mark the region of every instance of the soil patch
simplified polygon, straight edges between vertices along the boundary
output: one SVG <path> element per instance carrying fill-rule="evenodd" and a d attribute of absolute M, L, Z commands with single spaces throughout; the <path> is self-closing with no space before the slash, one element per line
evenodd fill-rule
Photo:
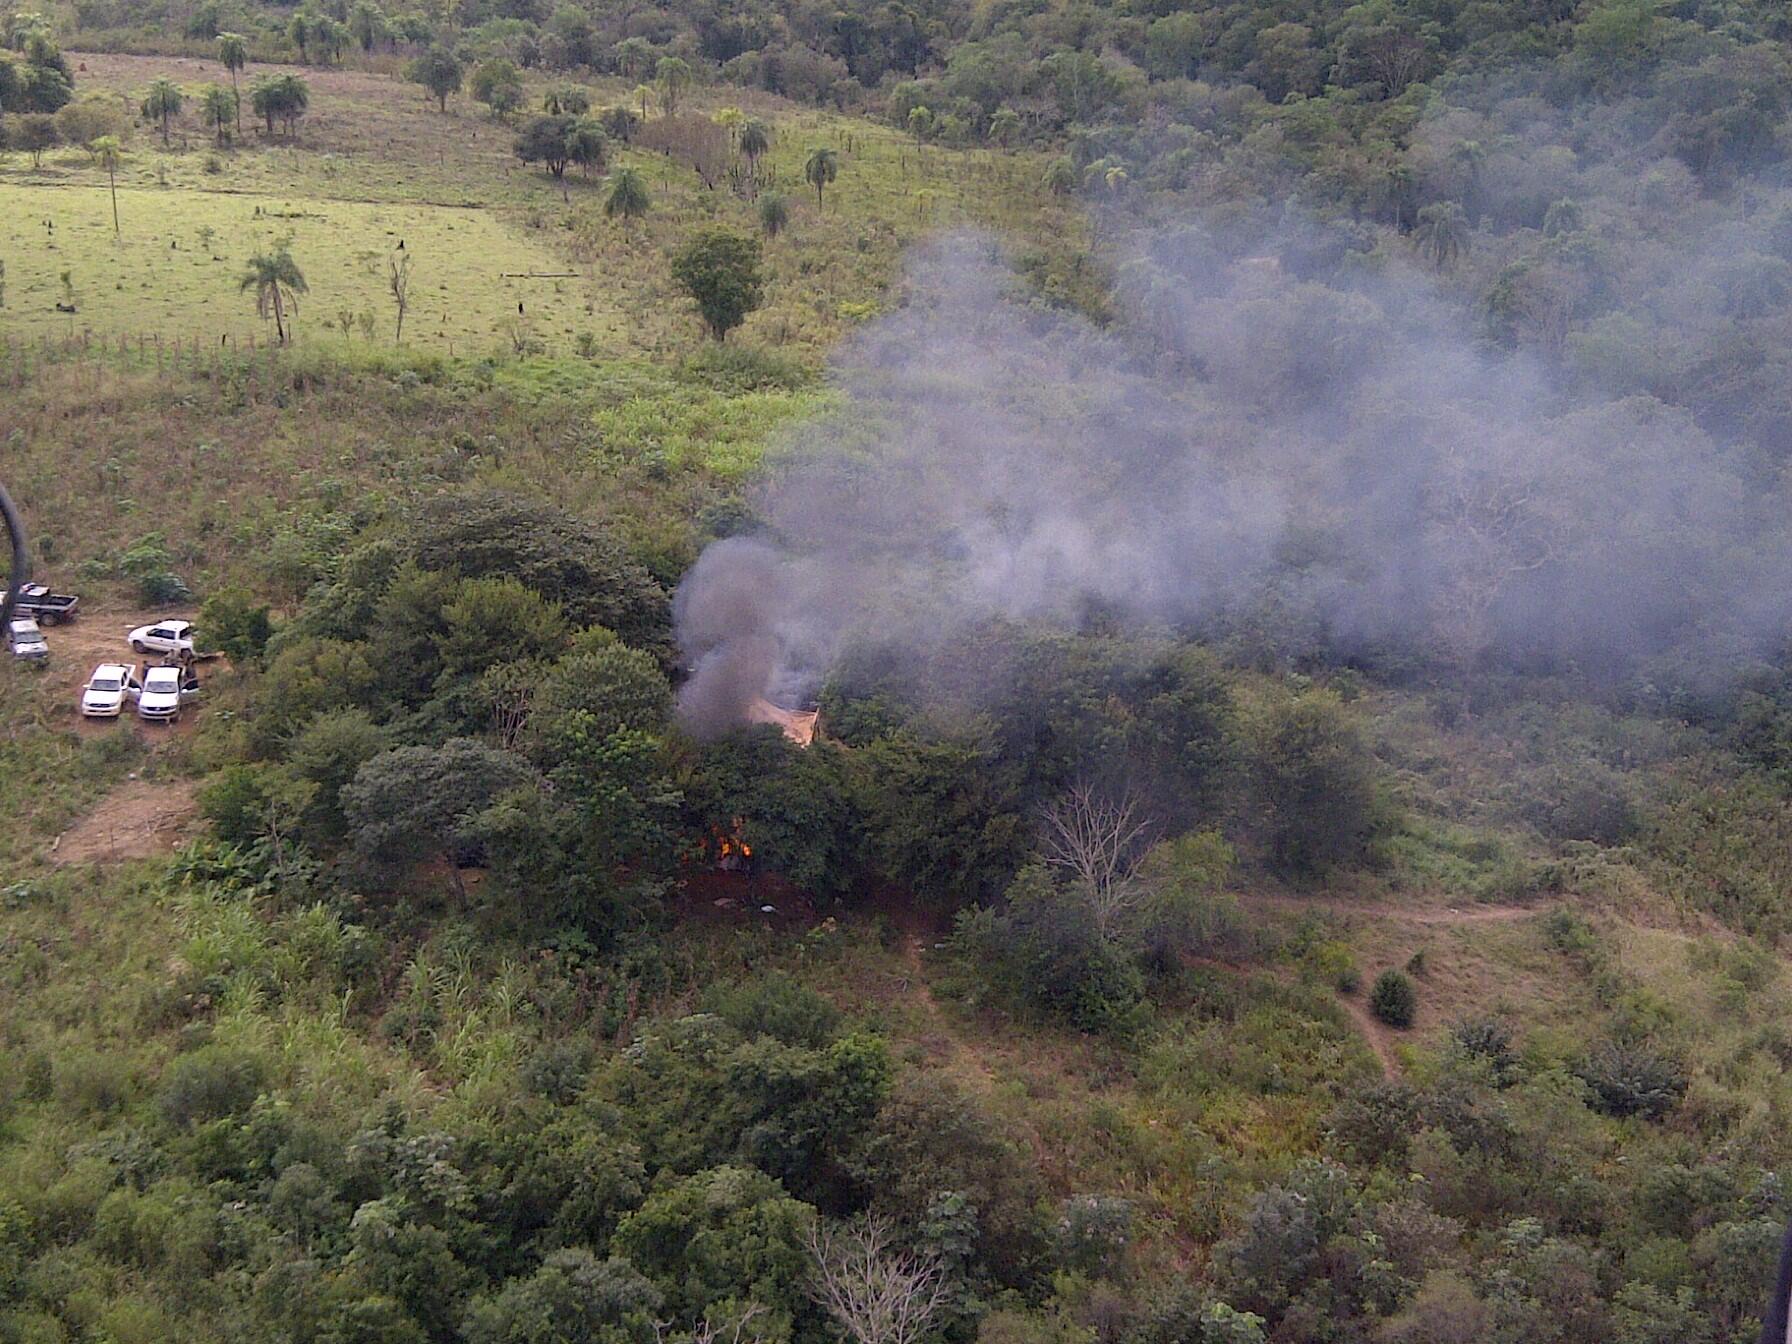
<path fill-rule="evenodd" d="M 121 785 L 52 842 L 49 857 L 54 864 L 65 865 L 114 862 L 167 855 L 195 834 L 199 819 L 195 796 L 197 781 L 132 779 Z"/>

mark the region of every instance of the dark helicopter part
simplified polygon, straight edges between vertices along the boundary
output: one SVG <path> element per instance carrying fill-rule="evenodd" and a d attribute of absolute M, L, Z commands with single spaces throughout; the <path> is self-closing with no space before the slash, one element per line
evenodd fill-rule
<path fill-rule="evenodd" d="M 29 578 L 29 555 L 23 519 L 4 485 L 0 483 L 0 519 L 4 520 L 11 542 L 11 567 L 5 590 L 0 595 L 0 632 L 8 629 L 13 613 L 17 592 Z"/>

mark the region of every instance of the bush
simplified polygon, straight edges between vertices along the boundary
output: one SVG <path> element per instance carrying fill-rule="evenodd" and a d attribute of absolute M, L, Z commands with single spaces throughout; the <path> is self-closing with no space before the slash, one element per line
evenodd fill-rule
<path fill-rule="evenodd" d="M 208 645 L 221 651 L 238 667 L 259 663 L 272 633 L 269 606 L 255 602 L 248 592 L 240 588 L 227 588 L 211 594 L 201 606 L 198 621 L 200 629 L 206 634 Z"/>
<path fill-rule="evenodd" d="M 1681 1063 L 1645 1044 L 1612 1040 L 1595 1048 L 1575 1072 L 1593 1090 L 1595 1110 L 1617 1117 L 1638 1115 L 1657 1120 L 1675 1107 L 1686 1092 L 1688 1079 Z"/>
<path fill-rule="evenodd" d="M 1371 758 L 1354 718 L 1330 691 L 1310 691 L 1295 698 L 1271 713 L 1263 728 L 1258 749 L 1258 771 L 1269 818 L 1271 850 L 1279 865 L 1298 873 L 1313 874 L 1363 859 L 1379 821 Z"/>
<path fill-rule="evenodd" d="M 1378 976 L 1371 990 L 1369 1005 L 1371 1010 L 1378 1019 L 1391 1026 L 1402 1029 L 1410 1026 L 1416 1013 L 1417 997 L 1415 988 L 1410 978 L 1401 971 L 1390 969 Z"/>
<path fill-rule="evenodd" d="M 1015 1005 L 1062 1019 L 1086 1032 L 1126 1032 L 1137 1026 L 1143 995 L 1143 975 L 1127 956 L 1102 935 L 1086 902 L 1059 888 L 1040 868 L 1024 871 L 1008 890 L 1009 909 L 998 914 L 984 909 L 961 914 L 953 939 L 954 950 Z"/>
<path fill-rule="evenodd" d="M 164 1072 L 159 1097 L 160 1109 L 169 1121 L 179 1127 L 245 1113 L 262 1090 L 263 1072 L 260 1062 L 252 1055 L 218 1046 L 209 1046 L 175 1059 Z"/>
<path fill-rule="evenodd" d="M 191 593 L 182 579 L 172 572 L 173 556 L 161 534 L 151 533 L 137 540 L 120 555 L 116 566 L 120 575 L 136 582 L 140 600 L 149 605 L 169 605 L 189 600 Z"/>

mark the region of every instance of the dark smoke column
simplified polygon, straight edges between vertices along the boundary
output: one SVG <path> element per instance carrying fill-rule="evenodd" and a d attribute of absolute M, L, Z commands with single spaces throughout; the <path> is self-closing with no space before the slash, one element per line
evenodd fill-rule
<path fill-rule="evenodd" d="M 780 667 L 782 647 L 778 631 L 791 599 L 786 560 L 776 548 L 757 540 L 731 538 L 709 545 L 680 584 L 673 603 L 677 639 L 692 674 L 678 694 L 678 722 L 697 738 L 720 735 L 746 722 L 748 706 L 766 693 Z"/>

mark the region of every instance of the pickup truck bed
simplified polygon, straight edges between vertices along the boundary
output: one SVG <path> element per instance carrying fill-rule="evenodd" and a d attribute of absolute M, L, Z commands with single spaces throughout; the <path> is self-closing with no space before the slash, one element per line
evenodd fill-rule
<path fill-rule="evenodd" d="M 15 611 L 18 615 L 33 617 L 45 626 L 58 624 L 74 618 L 79 604 L 78 596 L 51 592 L 45 585 L 27 584 L 21 586 L 15 598 Z"/>

